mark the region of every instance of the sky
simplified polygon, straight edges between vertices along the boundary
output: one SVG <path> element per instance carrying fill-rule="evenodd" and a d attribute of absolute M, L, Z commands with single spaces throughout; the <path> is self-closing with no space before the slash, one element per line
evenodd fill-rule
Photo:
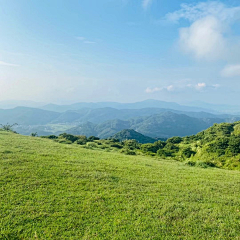
<path fill-rule="evenodd" d="M 183 103 L 187 102 L 202 101 L 213 103 L 237 104 L 240 100 L 240 0 L 205 1 L 153 0 L 34 0 L 0 0 L 0 101 L 11 100 L 26 100 L 59 103 L 113 101 L 120 102 L 135 102 L 147 99 L 155 99 Z"/>

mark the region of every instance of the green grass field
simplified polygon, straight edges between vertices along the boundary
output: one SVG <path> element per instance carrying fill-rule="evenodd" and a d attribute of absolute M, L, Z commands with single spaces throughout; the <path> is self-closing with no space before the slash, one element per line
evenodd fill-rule
<path fill-rule="evenodd" d="M 50 140 L 23 136 L 0 131 L 0 239 L 240 239 L 240 172 L 208 168 L 191 167 L 179 162 L 140 156 L 128 156 L 117 153 L 85 149 L 75 145 L 67 145 L 56 143 Z"/>

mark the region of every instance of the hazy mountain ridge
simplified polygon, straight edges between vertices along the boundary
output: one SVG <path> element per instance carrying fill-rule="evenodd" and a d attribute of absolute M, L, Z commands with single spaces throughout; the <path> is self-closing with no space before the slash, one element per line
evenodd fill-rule
<path fill-rule="evenodd" d="M 238 121 L 240 117 L 228 114 L 215 114 L 207 112 L 187 112 L 163 108 L 122 109 L 116 109 L 111 107 L 99 108 L 84 108 L 77 110 L 70 110 L 62 113 L 35 108 L 21 107 L 17 107 L 13 109 L 0 109 L 0 124 L 17 123 L 20 125 L 16 128 L 16 131 L 22 134 L 28 135 L 33 132 L 37 132 L 42 135 L 55 134 L 59 134 L 66 131 L 73 134 L 79 134 L 88 136 L 93 135 L 103 138 L 109 137 L 124 129 L 132 129 L 144 135 L 155 138 L 160 137 L 166 138 L 177 135 L 182 136 L 191 135 L 210 127 L 213 123 L 230 122 Z"/>
<path fill-rule="evenodd" d="M 161 101 L 157 100 L 153 100 L 149 99 L 144 101 L 132 103 L 122 103 L 112 102 L 84 103 L 85 102 L 70 104 L 71 105 L 66 105 L 48 104 L 42 107 L 41 108 L 41 109 L 51 111 L 64 112 L 70 110 L 78 110 L 84 108 L 94 108 L 92 109 L 100 108 L 104 108 L 108 107 L 118 109 L 132 109 L 153 108 L 164 108 L 181 111 L 191 111 L 196 112 L 200 111 L 215 112 L 214 110 L 202 108 L 200 107 L 186 106 L 178 104 L 179 103 Z"/>
<path fill-rule="evenodd" d="M 128 109 L 116 109 L 108 107 L 104 108 L 94 109 L 89 108 L 85 108 L 73 111 L 74 110 L 64 112 L 62 113 L 39 109 L 38 108 L 18 107 L 13 109 L 0 109 L 0 123 L 12 122 L 16 122 L 23 125 L 29 125 L 52 124 L 71 124 L 75 123 L 77 124 L 86 122 L 101 123 L 106 121 L 115 119 L 124 120 L 128 120 L 134 118 L 141 117 L 145 117 L 158 114 L 161 114 L 165 112 L 172 112 L 178 114 L 184 114 L 191 117 L 198 118 L 220 118 L 228 121 L 228 119 L 234 121 L 239 117 L 237 116 L 226 114 L 214 114 L 206 112 L 185 112 L 176 110 L 159 108 Z"/>
<path fill-rule="evenodd" d="M 50 111 L 46 111 L 41 109 L 24 107 L 17 107 L 13 109 L 0 109 L 0 122 L 1 124 L 12 123 L 17 123 L 23 125 L 44 125 L 49 123 L 55 119 L 60 116 L 60 113 Z"/>
<path fill-rule="evenodd" d="M 106 121 L 106 122 L 98 124 L 94 124 L 89 122 L 67 130 L 67 132 L 72 134 L 79 135 L 85 135 L 89 136 L 93 135 L 102 138 L 107 138 L 125 129 L 132 129 L 144 135 L 154 138 L 168 138 L 174 136 L 183 136 L 195 134 L 211 126 L 215 123 L 219 123 L 225 120 L 218 118 L 201 119 L 190 117 L 186 115 L 182 114 L 178 114 L 170 112 L 165 112 L 161 114 L 144 117 L 140 117 L 128 120 L 118 120 L 120 119 Z"/>

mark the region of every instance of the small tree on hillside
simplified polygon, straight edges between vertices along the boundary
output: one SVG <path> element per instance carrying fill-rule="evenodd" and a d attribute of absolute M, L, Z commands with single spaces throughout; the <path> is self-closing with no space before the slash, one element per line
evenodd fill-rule
<path fill-rule="evenodd" d="M 12 124 L 12 125 L 8 123 L 7 124 L 3 125 L 5 124 L 0 124 L 0 125 L 4 131 L 9 131 L 14 132 L 13 129 L 14 126 L 19 125 L 16 123 Z"/>
<path fill-rule="evenodd" d="M 35 133 L 31 133 L 32 138 L 33 137 L 37 137 L 38 135 L 36 131 Z"/>

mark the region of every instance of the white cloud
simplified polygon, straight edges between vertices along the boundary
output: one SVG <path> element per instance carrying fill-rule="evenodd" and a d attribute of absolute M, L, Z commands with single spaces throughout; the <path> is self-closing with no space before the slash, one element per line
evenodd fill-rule
<path fill-rule="evenodd" d="M 148 87 L 145 91 L 147 93 L 152 93 L 157 92 L 162 90 L 162 88 L 157 88 L 159 87 L 152 88 Z"/>
<path fill-rule="evenodd" d="M 145 91 L 147 93 L 152 93 L 161 91 L 165 90 L 169 91 L 173 91 L 174 90 L 174 86 L 172 85 L 170 85 L 168 86 L 163 87 L 159 88 L 161 87 L 156 87 L 152 88 L 148 87 Z"/>
<path fill-rule="evenodd" d="M 187 81 L 179 81 L 174 84 L 168 85 L 169 86 L 160 87 L 156 87 L 152 88 L 148 87 L 145 91 L 147 93 L 152 93 L 162 91 L 174 92 L 175 91 L 179 92 L 180 91 L 193 90 L 198 91 L 202 91 L 206 89 L 215 89 L 220 87 L 220 85 L 219 84 L 215 84 L 209 85 L 203 82 L 191 84 L 192 83 L 187 83 Z"/>
<path fill-rule="evenodd" d="M 198 59 L 215 59 L 221 57 L 224 51 L 225 45 L 225 40 L 222 33 L 223 31 L 221 24 L 216 18 L 212 17 L 205 17 L 207 18 L 200 19 L 194 22 L 190 27 L 186 28 L 181 28 L 179 34 L 180 32 L 180 45 L 184 52 L 191 54 Z"/>
<path fill-rule="evenodd" d="M 228 21 L 236 20 L 240 18 L 239 14 L 240 12 L 240 6 L 236 7 L 228 7 L 224 4 L 218 1 L 209 1 L 207 2 L 202 2 L 195 4 L 181 4 L 181 9 L 172 13 L 168 13 L 166 16 L 167 19 L 174 22 L 178 22 L 181 19 L 186 19 L 190 21 L 190 22 L 194 22 L 200 19 L 210 16 L 216 17 L 218 19 L 222 21 Z"/>
<path fill-rule="evenodd" d="M 153 0 L 143 0 L 142 3 L 143 10 L 144 8 L 146 10 L 151 4 Z"/>
<path fill-rule="evenodd" d="M 240 76 L 240 64 L 235 64 L 237 65 L 229 65 L 225 66 L 221 73 L 222 76 L 225 77 L 231 77 Z"/>
<path fill-rule="evenodd" d="M 205 59 L 209 60 L 221 58 L 225 57 L 229 39 L 226 35 L 226 29 L 230 29 L 232 23 L 238 19 L 240 19 L 240 6 L 236 7 L 228 7 L 224 4 L 220 2 L 216 1 L 211 1 L 209 2 L 202 2 L 195 4 L 182 4 L 180 10 L 170 13 L 166 15 L 166 20 L 177 23 L 179 20 L 184 19 L 189 21 L 191 25 L 185 28 L 180 28 L 179 33 L 180 40 L 179 38 L 180 45 L 184 52 L 192 55 L 198 59 Z"/>
<path fill-rule="evenodd" d="M 197 90 L 201 90 L 205 88 L 206 88 L 207 84 L 206 86 L 206 83 L 197 83 L 195 87 Z"/>
<path fill-rule="evenodd" d="M 19 65 L 15 64 L 8 63 L 6 62 L 0 61 L 0 65 L 5 66 L 15 67 L 19 67 Z"/>
<path fill-rule="evenodd" d="M 169 91 L 173 91 L 174 90 L 174 86 L 172 85 L 170 85 L 165 88 Z"/>

